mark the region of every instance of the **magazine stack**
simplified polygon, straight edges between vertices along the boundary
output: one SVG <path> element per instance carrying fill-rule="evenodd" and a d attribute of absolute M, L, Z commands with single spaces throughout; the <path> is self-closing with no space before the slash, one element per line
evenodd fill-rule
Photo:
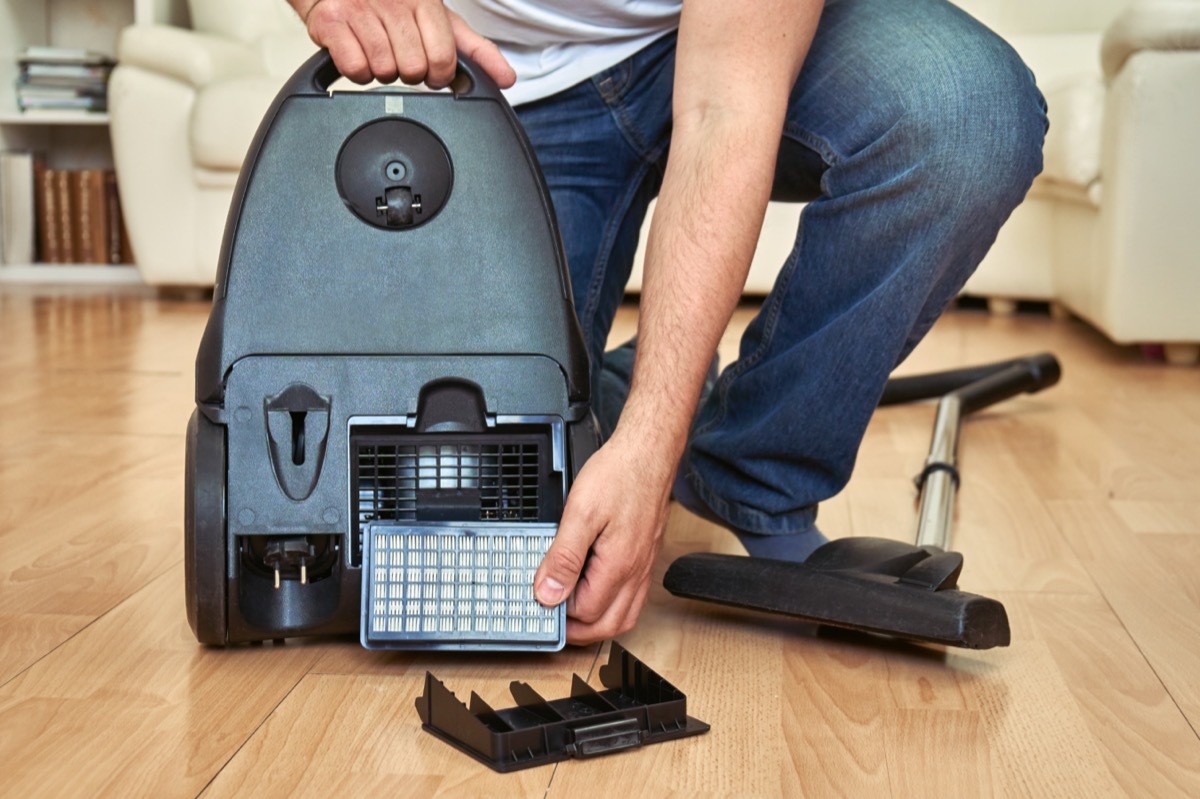
<path fill-rule="evenodd" d="M 53 47 L 30 47 L 19 58 L 19 75 L 17 85 L 17 99 L 20 110 L 26 112 L 59 111 L 102 112 L 107 111 L 107 82 L 115 63 L 113 59 L 105 55 L 83 50 Z"/>

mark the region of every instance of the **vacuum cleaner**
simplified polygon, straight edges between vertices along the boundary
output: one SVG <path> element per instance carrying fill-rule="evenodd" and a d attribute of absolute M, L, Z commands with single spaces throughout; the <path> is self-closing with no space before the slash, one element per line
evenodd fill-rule
<path fill-rule="evenodd" d="M 999 601 L 959 590 L 957 582 L 964 563 L 962 555 L 949 549 L 955 494 L 958 486 L 957 445 L 963 417 L 1017 394 L 1037 392 L 1059 382 L 1062 367 L 1053 355 L 1045 353 L 982 366 L 888 380 L 880 405 L 889 405 L 940 396 L 929 454 L 924 467 L 916 479 L 919 495 L 915 543 L 875 537 L 853 537 L 832 540 L 818 548 L 803 562 L 703 553 L 686 554 L 673 562 L 664 576 L 664 586 L 676 596 L 792 616 L 818 624 L 921 642 L 980 649 L 1009 645 L 1011 633 L 1005 609 Z"/>
<path fill-rule="evenodd" d="M 565 606 L 545 609 L 532 598 L 533 575 L 557 529 L 567 489 L 599 441 L 590 408 L 587 354 L 570 299 L 569 277 L 548 193 L 529 142 L 493 80 L 465 56 L 449 91 L 329 91 L 339 75 L 327 51 L 308 60 L 277 94 L 251 145 L 229 209 L 211 312 L 196 360 L 196 408 L 187 427 L 185 537 L 186 615 L 199 642 L 214 645 L 356 631 L 367 648 L 556 650 L 565 643 Z"/>

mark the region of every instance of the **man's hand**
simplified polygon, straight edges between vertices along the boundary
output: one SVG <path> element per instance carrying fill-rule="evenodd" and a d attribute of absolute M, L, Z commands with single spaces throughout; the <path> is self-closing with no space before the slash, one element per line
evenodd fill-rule
<path fill-rule="evenodd" d="M 622 439 L 619 427 L 612 438 L 588 460 L 571 488 L 556 537 L 534 578 L 535 595 L 543 605 L 553 606 L 569 595 L 567 637 L 571 644 L 585 644 L 610 638 L 632 629 L 645 603 L 654 563 L 661 546 L 671 482 L 677 459 L 666 458 L 644 443 Z"/>
<path fill-rule="evenodd" d="M 472 58 L 504 89 L 514 84 L 515 73 L 494 43 L 475 32 L 456 14 L 445 8 L 440 0 L 288 0 L 307 26 L 310 37 L 317 45 L 328 49 L 341 74 L 355 82 L 365 84 L 374 79 L 387 84 L 399 79 L 408 84 L 424 83 L 431 88 L 444 88 L 454 79 L 456 68 L 456 50 L 460 50 Z"/>

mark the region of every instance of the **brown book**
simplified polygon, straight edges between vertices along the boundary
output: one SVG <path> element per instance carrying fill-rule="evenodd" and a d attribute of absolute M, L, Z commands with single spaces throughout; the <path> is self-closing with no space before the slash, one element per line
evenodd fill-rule
<path fill-rule="evenodd" d="M 136 258 L 132 248 L 132 243 L 126 226 L 122 217 L 120 225 L 120 235 L 119 244 L 120 256 L 119 263 L 123 264 L 132 265 L 136 264 Z"/>
<path fill-rule="evenodd" d="M 57 170 L 42 167 L 37 175 L 35 203 L 36 207 L 39 250 L 39 260 L 46 263 L 62 263 L 61 236 L 58 230 L 60 218 L 58 206 L 58 183 Z"/>
<path fill-rule="evenodd" d="M 61 263 L 77 263 L 75 212 L 77 206 L 76 199 L 73 195 L 73 189 L 77 191 L 77 181 L 72 179 L 72 172 L 65 170 L 55 170 L 55 194 L 57 202 L 58 219 L 57 236 L 62 257 Z"/>
<path fill-rule="evenodd" d="M 80 262 L 87 264 L 109 264 L 110 253 L 108 243 L 107 202 L 104 170 L 88 169 L 77 172 L 75 178 L 78 182 L 77 240 L 77 255 Z"/>
<path fill-rule="evenodd" d="M 121 243 L 122 233 L 122 221 L 115 172 L 111 170 L 105 172 L 105 190 L 107 231 L 106 242 L 108 255 L 105 262 L 116 265 L 122 263 Z"/>
<path fill-rule="evenodd" d="M 97 216 L 91 229 L 93 256 L 93 263 L 102 264 L 108 264 L 110 259 L 110 249 L 108 243 L 109 236 L 106 170 L 89 170 L 89 190 Z"/>
<path fill-rule="evenodd" d="M 111 214 L 109 222 L 112 233 L 113 258 L 112 263 L 131 265 L 136 263 L 131 243 L 120 202 L 116 176 L 111 170 L 108 174 L 108 181 L 110 201 L 109 209 Z"/>
<path fill-rule="evenodd" d="M 75 262 L 83 264 L 94 263 L 92 256 L 90 231 L 94 214 L 90 198 L 87 193 L 86 176 L 86 170 L 73 170 L 70 176 L 72 196 L 75 212 L 72 222 L 72 239 L 75 251 Z"/>

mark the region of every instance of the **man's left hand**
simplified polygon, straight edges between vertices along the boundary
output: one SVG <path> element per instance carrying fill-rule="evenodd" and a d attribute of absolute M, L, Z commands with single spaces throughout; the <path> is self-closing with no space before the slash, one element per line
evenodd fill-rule
<path fill-rule="evenodd" d="M 567 641 L 573 644 L 587 644 L 619 635 L 633 628 L 646 601 L 653 566 L 660 548 L 667 516 L 670 486 L 676 464 L 640 442 L 623 440 L 619 431 L 587 461 L 570 490 L 557 535 L 534 578 L 535 597 L 545 606 L 554 606 L 568 596 Z"/>

